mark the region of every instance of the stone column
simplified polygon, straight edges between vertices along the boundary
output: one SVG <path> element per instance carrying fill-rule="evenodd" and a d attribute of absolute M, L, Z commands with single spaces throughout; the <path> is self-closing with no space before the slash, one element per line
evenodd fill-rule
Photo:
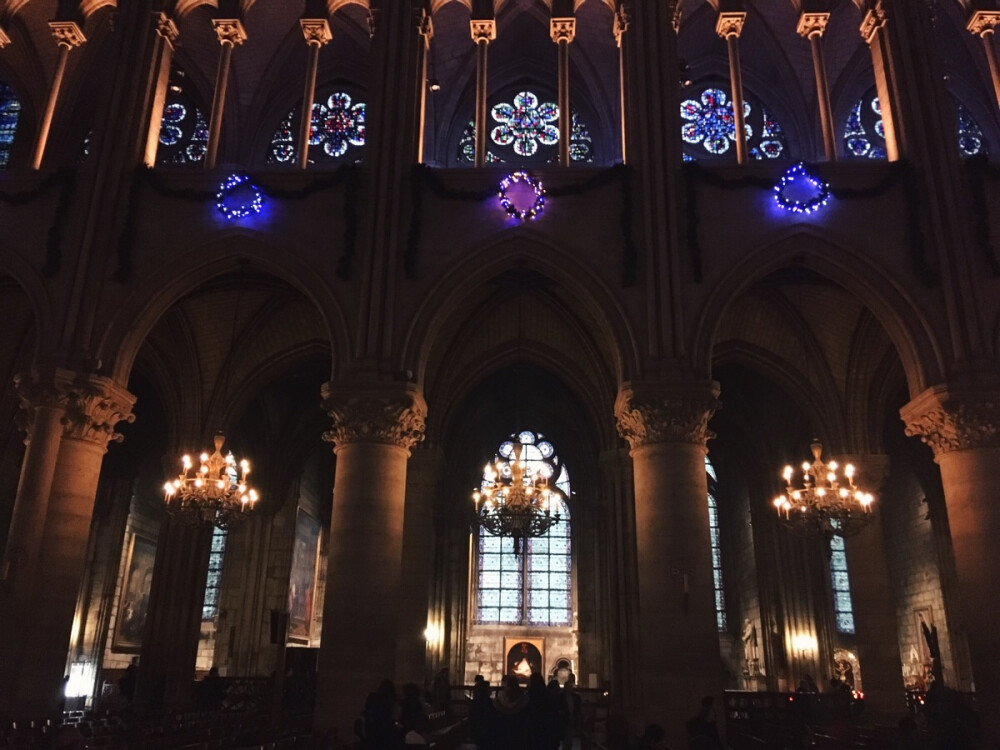
<path fill-rule="evenodd" d="M 316 729 L 338 729 L 341 739 L 349 740 L 351 723 L 363 706 L 366 694 L 375 689 L 381 680 L 396 674 L 397 626 L 400 620 L 401 573 L 407 464 L 411 448 L 423 439 L 426 405 L 415 385 L 379 384 L 356 387 L 329 382 L 323 389 L 324 407 L 333 420 L 333 429 L 323 437 L 333 443 L 337 455 L 324 606 L 323 633 L 317 682 Z"/>
<path fill-rule="evenodd" d="M 1000 105 L 1000 66 L 994 40 L 996 27 L 1000 24 L 1000 11 L 977 10 L 970 18 L 967 27 L 970 32 L 981 39 L 986 57 L 989 65 L 994 92 L 999 107 Z"/>
<path fill-rule="evenodd" d="M 627 109 L 626 94 L 627 89 L 625 52 L 623 46 L 624 38 L 628 28 L 628 15 L 625 7 L 622 3 L 615 12 L 613 30 L 615 41 L 619 51 L 619 96 L 620 116 L 619 121 L 621 141 L 621 160 L 623 164 L 628 164 L 627 153 L 626 123 L 625 114 Z"/>
<path fill-rule="evenodd" d="M 305 19 L 300 19 L 301 29 L 308 47 L 308 58 L 303 97 L 298 145 L 298 165 L 300 169 L 306 169 L 308 165 L 308 150 L 311 131 L 311 124 L 320 49 L 330 41 L 332 37 L 328 21 L 324 18 L 318 19 Z"/>
<path fill-rule="evenodd" d="M 940 469 L 955 557 L 961 606 L 962 624 L 969 642 L 977 701 L 983 737 L 989 747 L 1000 742 L 1000 641 L 997 637 L 997 616 L 994 604 L 1000 579 L 1000 554 L 997 541 L 1000 537 L 1000 504 L 997 497 L 997 468 L 1000 464 L 1000 390 L 940 385 L 925 390 L 900 410 L 908 436 L 917 436 L 931 447 Z"/>
<path fill-rule="evenodd" d="M 427 447 L 414 451 L 407 465 L 406 490 L 402 560 L 399 630 L 397 637 L 397 660 L 396 669 L 397 685 L 413 682 L 422 686 L 427 676 L 427 652 L 429 644 L 424 632 L 431 623 L 440 630 L 440 622 L 429 623 L 429 599 L 433 570 L 434 548 L 438 545 L 434 524 L 434 508 L 444 456 L 439 448 Z"/>
<path fill-rule="evenodd" d="M 221 134 L 221 130 L 227 92 L 233 48 L 246 40 L 247 36 L 242 23 L 237 19 L 215 19 L 213 23 L 221 48 L 215 83 L 209 128 L 209 136 L 205 160 L 205 169 L 215 169 Z"/>
<path fill-rule="evenodd" d="M 744 166 L 748 161 L 748 153 L 746 141 L 744 105 L 741 66 L 739 52 L 739 40 L 747 13 L 741 12 L 720 12 L 717 19 L 716 30 L 717 34 L 726 41 L 728 54 L 731 89 L 731 99 L 734 115 L 735 139 L 738 163 Z"/>
<path fill-rule="evenodd" d="M 470 32 L 477 49 L 475 117 L 475 143 L 474 166 L 481 167 L 485 165 L 487 137 L 488 51 L 489 42 L 496 38 L 496 23 L 494 19 L 472 19 L 470 23 Z"/>
<path fill-rule="evenodd" d="M 860 663 L 865 697 L 865 719 L 890 724 L 906 711 L 899 649 L 898 628 L 892 584 L 888 575 L 879 491 L 889 473 L 889 460 L 886 455 L 867 455 L 843 455 L 839 457 L 841 465 L 852 463 L 857 468 L 858 484 L 876 495 L 870 525 L 845 541 L 857 640 L 857 655 Z"/>
<path fill-rule="evenodd" d="M 558 46 L 558 87 L 559 131 L 560 135 L 558 156 L 560 166 L 570 166 L 571 115 L 569 89 L 569 46 L 575 37 L 576 25 L 576 17 L 550 18 L 550 37 Z"/>
<path fill-rule="evenodd" d="M 823 52 L 822 37 L 830 17 L 830 13 L 802 13 L 796 30 L 799 35 L 809 40 L 811 49 L 816 87 L 816 93 L 822 132 L 825 159 L 831 162 L 836 160 L 836 130 L 834 125 Z"/>
<path fill-rule="evenodd" d="M 635 484 L 635 525 L 638 574 L 640 654 L 636 664 L 640 678 L 645 721 L 664 724 L 668 745 L 681 747 L 687 741 L 683 723 L 696 713 L 701 697 L 713 694 L 720 709 L 723 685 L 715 609 L 705 465 L 708 439 L 713 437 L 706 424 L 718 406 L 718 386 L 712 382 L 672 384 L 622 384 L 614 407 L 620 434 L 630 444 Z"/>
<path fill-rule="evenodd" d="M 59 49 L 56 67 L 45 108 L 39 129 L 32 167 L 36 170 L 40 169 L 44 155 L 51 126 L 65 74 L 68 57 L 70 51 L 86 42 L 86 38 L 78 25 L 74 22 L 63 22 L 51 21 L 49 25 L 54 38 L 58 45 Z"/>
<path fill-rule="evenodd" d="M 152 57 L 153 73 L 154 77 L 149 125 L 143 159 L 144 164 L 151 168 L 155 166 L 160 134 L 162 117 L 167 95 L 172 57 L 179 34 L 176 24 L 164 13 L 156 11 L 153 15 L 157 37 Z"/>
<path fill-rule="evenodd" d="M 21 392 L 45 393 L 36 405 L 28 405 L 30 444 L 25 456 L 11 530 L 12 549 L 4 566 L 9 585 L 3 592 L 5 654 L 0 671 L 5 708 L 12 716 L 37 716 L 52 712 L 59 698 L 84 562 L 101 464 L 109 441 L 121 439 L 114 426 L 122 420 L 133 421 L 134 396 L 106 377 L 82 375 L 58 369 L 42 378 L 21 379 Z"/>

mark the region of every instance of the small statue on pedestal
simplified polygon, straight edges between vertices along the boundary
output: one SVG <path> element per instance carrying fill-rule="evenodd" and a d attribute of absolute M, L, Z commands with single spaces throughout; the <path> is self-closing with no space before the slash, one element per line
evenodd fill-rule
<path fill-rule="evenodd" d="M 756 626 L 749 617 L 745 621 L 742 636 L 744 655 L 744 674 L 750 676 L 758 676 L 760 673 L 760 668 L 758 639 Z"/>

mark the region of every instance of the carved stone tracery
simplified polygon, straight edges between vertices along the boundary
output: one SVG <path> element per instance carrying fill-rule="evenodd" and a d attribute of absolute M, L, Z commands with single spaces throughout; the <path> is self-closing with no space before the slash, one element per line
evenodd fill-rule
<path fill-rule="evenodd" d="M 409 451 L 424 439 L 426 408 L 423 398 L 415 388 L 397 389 L 359 389 L 347 387 L 340 390 L 326 383 L 323 387 L 323 408 L 333 420 L 333 428 L 324 434 L 323 439 L 333 443 L 335 451 L 344 445 L 356 443 L 379 443 L 399 446 Z"/>
<path fill-rule="evenodd" d="M 694 385 L 689 387 L 663 388 L 639 388 L 638 393 L 633 386 L 626 384 L 621 387 L 615 405 L 615 415 L 619 434 L 634 449 L 647 444 L 677 442 L 704 445 L 715 435 L 708 428 L 708 422 L 721 405 L 718 399 L 718 389 L 715 384 Z"/>

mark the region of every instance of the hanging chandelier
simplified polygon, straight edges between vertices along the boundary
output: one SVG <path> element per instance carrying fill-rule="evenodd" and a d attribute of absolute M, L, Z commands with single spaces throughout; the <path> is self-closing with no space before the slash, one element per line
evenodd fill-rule
<path fill-rule="evenodd" d="M 561 519 L 556 498 L 562 494 L 559 488 L 549 488 L 549 479 L 555 474 L 555 467 L 543 456 L 529 458 L 525 457 L 525 446 L 518 435 L 513 441 L 505 442 L 492 462 L 486 465 L 480 490 L 472 494 L 475 510 L 474 522 L 494 535 L 512 537 L 515 555 L 521 553 L 524 539 L 543 535 Z"/>
<path fill-rule="evenodd" d="M 785 467 L 782 476 L 786 484 L 784 494 L 777 496 L 773 502 L 779 516 L 791 530 L 799 535 L 813 537 L 819 536 L 828 537 L 835 535 L 846 537 L 855 534 L 871 521 L 871 508 L 874 498 L 872 494 L 864 491 L 855 484 L 855 467 L 848 463 L 841 468 L 837 462 L 832 460 L 825 464 L 822 458 L 822 445 L 817 439 L 810 445 L 814 458 L 812 463 L 806 462 L 802 463 L 802 486 L 793 486 L 794 470 L 790 465 Z"/>
<path fill-rule="evenodd" d="M 222 528 L 228 528 L 246 518 L 246 512 L 253 509 L 259 498 L 258 493 L 248 485 L 247 478 L 250 472 L 249 460 L 236 460 L 231 451 L 223 456 L 222 449 L 225 439 L 222 434 L 217 434 L 214 439 L 215 450 L 211 454 L 201 453 L 197 470 L 190 456 L 185 454 L 181 459 L 182 470 L 176 479 L 164 484 L 166 506 L 170 512 L 181 519 L 194 523 L 209 523 Z"/>

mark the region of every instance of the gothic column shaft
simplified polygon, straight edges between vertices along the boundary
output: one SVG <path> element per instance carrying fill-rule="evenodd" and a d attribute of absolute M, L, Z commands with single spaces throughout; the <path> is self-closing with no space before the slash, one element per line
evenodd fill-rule
<path fill-rule="evenodd" d="M 746 16 L 746 12 L 724 12 L 719 14 L 716 27 L 716 31 L 719 36 L 725 39 L 727 47 L 731 88 L 731 97 L 734 117 L 735 139 L 737 158 L 738 163 L 744 166 L 748 161 L 748 153 L 746 141 L 745 120 L 741 65 L 739 51 L 739 39 Z"/>
<path fill-rule="evenodd" d="M 829 13 L 802 13 L 797 29 L 798 34 L 809 40 L 811 50 L 816 88 L 816 93 L 823 140 L 824 154 L 826 161 L 836 161 L 836 132 L 833 120 L 823 49 L 822 37 L 829 19 Z"/>
<path fill-rule="evenodd" d="M 496 25 L 494 19 L 485 19 L 479 20 L 473 19 L 470 23 L 470 30 L 477 49 L 475 117 L 475 143 L 474 166 L 481 167 L 485 165 L 487 142 L 487 105 L 488 83 L 488 49 L 490 41 L 496 38 Z"/>
<path fill-rule="evenodd" d="M 550 22 L 550 34 L 558 49 L 558 74 L 559 142 L 558 158 L 560 166 L 570 166 L 571 115 L 569 83 L 569 70 L 570 66 L 569 47 L 575 36 L 576 19 L 572 17 L 566 18 L 552 18 Z"/>
<path fill-rule="evenodd" d="M 246 39 L 246 34 L 240 21 L 235 19 L 213 20 L 213 22 L 221 47 L 215 83 L 209 129 L 209 135 L 205 159 L 205 169 L 213 169 L 216 165 L 229 80 L 232 54 L 235 45 L 240 44 Z"/>
<path fill-rule="evenodd" d="M 33 162 L 33 169 L 40 169 L 44 156 L 53 118 L 60 94 L 69 54 L 72 49 L 84 43 L 86 39 L 78 25 L 73 22 L 49 22 L 50 27 L 59 47 L 57 63 L 38 134 Z"/>
<path fill-rule="evenodd" d="M 148 167 L 155 167 L 160 135 L 162 117 L 168 91 L 170 71 L 175 43 L 179 35 L 176 25 L 165 13 L 153 13 L 157 33 L 156 46 L 152 54 L 153 78 L 153 87 L 149 126 L 143 156 L 143 162 Z"/>
<path fill-rule="evenodd" d="M 1000 65 L 995 44 L 995 28 L 1000 22 L 1000 11 L 990 11 L 978 10 L 970 18 L 967 27 L 970 32 L 980 37 L 989 66 L 995 97 L 1000 107 Z"/>
<path fill-rule="evenodd" d="M 300 23 L 308 48 L 307 68 L 305 78 L 298 144 L 298 165 L 300 169 L 306 169 L 308 165 L 308 151 L 311 132 L 312 114 L 314 100 L 320 49 L 332 39 L 329 25 L 326 19 L 301 19 Z"/>

